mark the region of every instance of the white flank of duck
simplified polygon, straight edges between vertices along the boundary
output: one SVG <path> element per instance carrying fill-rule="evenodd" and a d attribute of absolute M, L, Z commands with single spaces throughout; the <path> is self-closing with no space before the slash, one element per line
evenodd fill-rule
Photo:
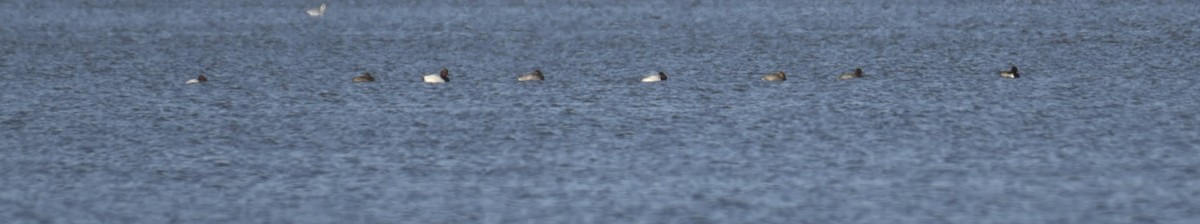
<path fill-rule="evenodd" d="M 652 82 L 657 82 L 667 80 L 667 75 L 663 72 L 658 72 L 648 75 L 641 79 L 641 82 L 647 83 Z"/>
<path fill-rule="evenodd" d="M 1020 73 L 1018 71 L 1017 67 L 1014 65 L 1012 65 L 1010 70 L 1006 71 L 1001 71 L 1000 70 L 999 75 L 1004 78 L 1015 79 L 1020 77 Z"/>
<path fill-rule="evenodd" d="M 449 74 L 448 69 L 444 68 L 442 68 L 440 72 L 435 74 L 427 74 L 423 76 L 423 81 L 426 83 L 444 83 L 449 81 Z"/>
<path fill-rule="evenodd" d="M 205 82 L 207 82 L 207 77 L 202 74 L 196 78 L 186 81 L 186 84 L 197 84 Z"/>

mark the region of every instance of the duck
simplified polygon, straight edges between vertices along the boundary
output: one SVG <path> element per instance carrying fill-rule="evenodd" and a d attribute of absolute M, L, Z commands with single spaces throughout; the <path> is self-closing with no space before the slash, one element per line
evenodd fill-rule
<path fill-rule="evenodd" d="M 769 81 L 785 81 L 786 79 L 786 74 L 782 71 L 777 71 L 779 72 L 775 72 L 767 74 L 762 77 L 762 80 Z"/>
<path fill-rule="evenodd" d="M 435 74 L 427 74 L 423 76 L 423 79 L 425 83 L 442 83 L 449 82 L 449 73 L 447 68 L 442 68 L 439 73 Z"/>
<path fill-rule="evenodd" d="M 322 17 L 325 13 L 325 11 L 327 7 L 325 3 L 322 3 L 319 7 L 315 8 L 312 8 L 307 10 L 307 14 L 311 17 Z"/>
<path fill-rule="evenodd" d="M 186 81 L 186 84 L 198 84 L 202 83 L 207 82 L 207 79 L 205 75 L 201 74 L 196 78 Z"/>
<path fill-rule="evenodd" d="M 862 71 L 861 68 L 857 68 L 852 72 L 844 73 L 839 75 L 838 78 L 840 80 L 847 80 L 856 78 L 860 78 L 864 76 Z"/>
<path fill-rule="evenodd" d="M 352 82 L 358 83 L 361 82 L 374 82 L 375 78 L 369 72 L 365 72 L 358 76 L 353 77 Z"/>
<path fill-rule="evenodd" d="M 540 69 L 536 69 L 533 72 L 520 75 L 517 79 L 517 80 L 522 82 L 527 81 L 540 81 L 544 80 L 544 76 Z"/>
<path fill-rule="evenodd" d="M 668 79 L 667 75 L 663 72 L 659 71 L 661 72 L 654 73 L 649 75 L 642 78 L 641 81 L 642 82 L 646 83 L 663 81 Z"/>
<path fill-rule="evenodd" d="M 1015 79 L 1020 77 L 1020 73 L 1018 72 L 1018 68 L 1014 65 L 1012 65 L 1010 70 L 1005 71 L 1001 71 L 1000 70 L 999 75 L 1004 78 Z"/>

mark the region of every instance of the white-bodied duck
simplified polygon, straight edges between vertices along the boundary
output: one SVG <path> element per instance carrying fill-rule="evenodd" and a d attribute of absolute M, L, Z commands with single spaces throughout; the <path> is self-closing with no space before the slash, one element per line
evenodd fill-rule
<path fill-rule="evenodd" d="M 201 74 L 196 78 L 186 81 L 186 84 L 198 84 L 203 83 L 208 81 L 205 75 Z"/>
<path fill-rule="evenodd" d="M 668 79 L 666 74 L 665 73 L 660 71 L 660 72 L 650 74 L 650 75 L 646 76 L 641 79 L 641 82 L 647 83 L 654 82 L 664 81 Z"/>
<path fill-rule="evenodd" d="M 423 81 L 426 83 L 444 83 L 449 81 L 449 73 L 447 68 L 442 68 L 439 73 L 433 74 L 427 74 L 423 76 Z"/>

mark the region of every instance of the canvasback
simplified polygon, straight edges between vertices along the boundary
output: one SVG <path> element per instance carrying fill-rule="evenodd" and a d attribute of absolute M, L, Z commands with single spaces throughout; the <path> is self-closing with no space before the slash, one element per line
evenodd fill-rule
<path fill-rule="evenodd" d="M 664 81 L 668 79 L 666 74 L 663 72 L 657 72 L 644 77 L 641 80 L 641 82 L 647 83 L 651 82 L 655 82 Z"/>
<path fill-rule="evenodd" d="M 207 79 L 205 75 L 201 74 L 196 78 L 186 81 L 186 84 L 197 84 L 207 82 Z"/>
<path fill-rule="evenodd" d="M 449 81 L 449 73 L 447 68 L 442 68 L 439 73 L 435 74 L 427 74 L 423 76 L 423 79 L 425 83 L 444 83 Z"/>

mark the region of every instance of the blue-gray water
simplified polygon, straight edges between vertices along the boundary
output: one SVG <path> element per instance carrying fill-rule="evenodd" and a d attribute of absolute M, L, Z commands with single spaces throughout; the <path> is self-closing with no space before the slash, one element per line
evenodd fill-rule
<path fill-rule="evenodd" d="M 0 218 L 6 223 L 956 223 L 1200 223 L 1200 63 L 1200 3 L 1189 1 L 616 1 L 378 1 L 330 2 L 326 17 L 310 18 L 303 11 L 320 1 L 15 1 L 0 1 Z M 453 82 L 439 85 L 421 84 L 419 74 L 450 68 Z M 548 77 L 542 83 L 516 83 L 516 75 L 540 68 Z M 638 76 L 660 70 L 670 74 L 668 82 L 639 84 Z M 788 72 L 790 81 L 766 84 L 758 76 L 778 69 Z M 1025 77 L 1008 81 L 995 75 L 1012 63 L 1021 67 Z M 866 78 L 837 82 L 834 75 L 862 66 Z M 375 72 L 378 83 L 354 84 L 349 79 L 362 72 Z M 183 84 L 203 71 L 211 81 L 201 85 Z"/>

